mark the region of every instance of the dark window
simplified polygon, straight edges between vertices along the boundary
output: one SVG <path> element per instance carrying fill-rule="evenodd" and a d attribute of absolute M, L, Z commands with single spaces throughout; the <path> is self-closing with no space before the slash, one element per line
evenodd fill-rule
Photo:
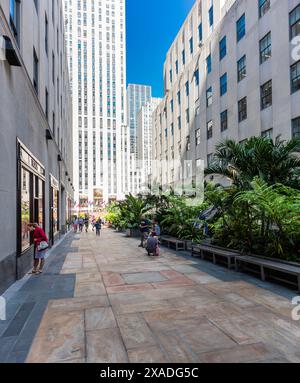
<path fill-rule="evenodd" d="M 174 107 L 173 98 L 170 102 L 170 107 L 172 114 L 174 110 Z"/>
<path fill-rule="evenodd" d="M 211 121 L 210 120 L 207 124 L 207 139 L 211 139 L 213 136 L 213 122 Z"/>
<path fill-rule="evenodd" d="M 45 50 L 48 56 L 48 19 L 46 13 L 45 15 Z"/>
<path fill-rule="evenodd" d="M 34 3 L 37 14 L 38 12 L 38 0 L 34 0 Z"/>
<path fill-rule="evenodd" d="M 208 73 L 210 73 L 212 70 L 212 62 L 211 53 L 207 58 L 206 60 L 207 72 Z"/>
<path fill-rule="evenodd" d="M 186 95 L 188 98 L 189 94 L 189 81 L 187 81 L 185 85 L 186 91 Z"/>
<path fill-rule="evenodd" d="M 190 53 L 193 54 L 193 39 L 192 37 L 189 41 L 190 49 Z"/>
<path fill-rule="evenodd" d="M 259 44 L 260 48 L 260 62 L 261 64 L 268 60 L 272 56 L 271 43 L 271 32 L 270 32 L 262 39 L 261 39 Z"/>
<path fill-rule="evenodd" d="M 261 109 L 265 109 L 271 106 L 272 104 L 272 80 L 268 81 L 268 82 L 261 86 Z"/>
<path fill-rule="evenodd" d="M 186 111 L 186 123 L 189 124 L 190 123 L 190 119 L 189 108 L 187 108 Z"/>
<path fill-rule="evenodd" d="M 237 76 L 238 82 L 242 81 L 246 76 L 247 71 L 246 68 L 246 57 L 245 55 L 238 61 L 237 66 Z"/>
<path fill-rule="evenodd" d="M 207 107 L 211 105 L 212 103 L 212 98 L 213 96 L 212 91 L 212 87 L 211 87 L 207 89 L 206 93 Z"/>
<path fill-rule="evenodd" d="M 246 23 L 245 14 L 243 14 L 239 20 L 238 19 L 236 27 L 237 29 L 237 40 L 238 42 L 245 36 L 246 32 Z"/>
<path fill-rule="evenodd" d="M 33 49 L 33 85 L 37 94 L 38 94 L 39 80 L 39 64 L 38 57 L 37 57 L 35 49 Z"/>
<path fill-rule="evenodd" d="M 258 0 L 259 6 L 259 17 L 262 17 L 270 8 L 270 0 Z"/>
<path fill-rule="evenodd" d="M 46 118 L 48 121 L 49 107 L 49 96 L 47 88 L 45 90 L 45 112 Z"/>
<path fill-rule="evenodd" d="M 199 84 L 199 69 L 197 69 L 194 74 L 195 76 L 195 83 L 197 87 Z"/>
<path fill-rule="evenodd" d="M 295 138 L 299 138 L 300 140 L 300 117 L 298 117 L 292 120 L 292 137 Z"/>
<path fill-rule="evenodd" d="M 222 96 L 227 93 L 227 73 L 225 73 L 220 79 L 220 95 Z"/>
<path fill-rule="evenodd" d="M 214 13 L 213 6 L 211 6 L 209 10 L 209 23 L 210 27 L 213 26 L 214 22 Z"/>
<path fill-rule="evenodd" d="M 182 104 L 181 103 L 181 95 L 179 90 L 177 94 L 178 105 Z"/>
<path fill-rule="evenodd" d="M 292 39 L 297 36 L 300 35 L 300 3 L 290 14 L 289 21 L 290 19 L 290 39 Z"/>
<path fill-rule="evenodd" d="M 198 27 L 198 32 L 199 42 L 201 43 L 203 39 L 203 34 L 202 23 L 200 23 Z"/>
<path fill-rule="evenodd" d="M 171 69 L 169 73 L 170 82 L 172 83 L 173 80 L 172 71 Z"/>
<path fill-rule="evenodd" d="M 241 122 L 247 119 L 247 97 L 246 97 L 242 99 L 238 102 L 238 118 L 239 122 Z"/>
<path fill-rule="evenodd" d="M 182 53 L 182 60 L 184 66 L 185 64 L 185 50 L 183 50 Z"/>
<path fill-rule="evenodd" d="M 294 93 L 300 90 L 300 61 L 298 61 L 298 62 L 291 66 L 291 92 Z"/>
<path fill-rule="evenodd" d="M 220 116 L 221 126 L 221 132 L 226 131 L 228 128 L 228 114 L 227 110 L 226 110 L 222 112 Z"/>
<path fill-rule="evenodd" d="M 13 31 L 14 36 L 18 44 L 19 46 L 20 44 L 20 13 L 21 1 L 19 0 L 10 0 L 10 25 Z"/>
<path fill-rule="evenodd" d="M 190 143 L 190 136 L 187 136 L 186 141 L 186 150 L 189 151 L 191 146 Z"/>
<path fill-rule="evenodd" d="M 227 47 L 226 36 L 224 36 L 220 42 L 219 44 L 219 48 L 220 60 L 221 60 L 226 56 L 227 52 Z"/>
<path fill-rule="evenodd" d="M 181 118 L 180 115 L 177 119 L 178 123 L 178 128 L 180 131 L 181 127 Z"/>
<path fill-rule="evenodd" d="M 55 73 L 55 59 L 54 52 L 52 52 L 52 81 L 54 85 Z"/>
<path fill-rule="evenodd" d="M 179 70 L 179 66 L 178 61 L 177 59 L 175 63 L 176 70 L 176 74 L 178 74 Z"/>

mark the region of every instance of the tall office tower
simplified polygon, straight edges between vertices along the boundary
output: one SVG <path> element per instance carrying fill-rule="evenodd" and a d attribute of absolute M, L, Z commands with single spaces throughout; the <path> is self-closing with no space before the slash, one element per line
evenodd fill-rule
<path fill-rule="evenodd" d="M 127 124 L 130 129 L 130 134 L 131 146 L 130 144 L 131 153 L 137 154 L 137 139 L 136 141 L 137 133 L 137 116 L 142 106 L 151 101 L 152 94 L 152 90 L 151 86 L 142 85 L 134 84 L 129 84 L 127 88 L 127 114 L 128 120 Z"/>
<path fill-rule="evenodd" d="M 161 98 L 151 98 L 151 101 L 146 103 L 140 110 L 137 117 L 137 155 L 138 165 L 140 169 L 140 179 L 139 192 L 146 192 L 150 190 L 148 186 L 151 182 L 152 164 L 153 157 L 152 152 L 152 145 L 153 113 L 162 100 Z"/>
<path fill-rule="evenodd" d="M 262 1 L 244 0 L 197 0 L 179 31 L 167 54 L 164 69 L 165 96 L 163 101 L 156 110 L 153 138 L 154 148 L 154 157 L 161 166 L 156 170 L 156 182 L 162 186 L 176 184 L 179 180 L 183 160 L 191 161 L 192 167 L 190 176 L 195 177 L 197 166 L 207 165 L 212 160 L 216 144 L 227 138 L 231 138 L 238 142 L 242 142 L 252 136 L 261 136 L 273 139 L 279 136 L 284 140 L 300 136 L 300 62 L 297 44 L 300 34 L 300 0 L 285 1 L 279 0 L 266 0 Z"/>
<path fill-rule="evenodd" d="M 64 22 L 62 1 L 45 0 L 41 1 L 0 0 L 0 211 L 4 221 L 0 233 L 0 295 L 16 280 L 21 278 L 31 268 L 34 251 L 33 239 L 28 226 L 29 222 L 36 222 L 44 229 L 53 245 L 68 229 L 72 216 L 73 184 L 72 167 L 72 110 L 64 32 Z"/>
<path fill-rule="evenodd" d="M 123 160 L 124 156 L 122 150 L 126 148 L 122 134 L 126 129 L 127 118 L 126 113 L 126 59 L 125 0 L 65 0 L 65 20 L 69 65 L 73 97 L 74 165 L 74 179 L 77 199 L 82 207 L 94 211 L 106 201 L 122 198 L 125 191 L 124 176 L 128 162 Z M 129 153 L 124 155 L 129 158 Z"/>

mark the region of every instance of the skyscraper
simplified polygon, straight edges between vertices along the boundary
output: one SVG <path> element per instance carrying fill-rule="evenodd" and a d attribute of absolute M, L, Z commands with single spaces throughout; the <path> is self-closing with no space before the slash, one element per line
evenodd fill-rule
<path fill-rule="evenodd" d="M 152 171 L 152 162 L 153 158 L 152 145 L 153 115 L 153 113 L 162 100 L 161 98 L 151 98 L 151 101 L 146 103 L 140 110 L 137 117 L 137 157 L 140 170 L 140 175 L 141 179 L 140 186 L 140 191 L 147 191 L 151 173 Z"/>
<path fill-rule="evenodd" d="M 126 187 L 125 182 L 126 164 L 127 152 L 123 153 L 127 146 L 125 142 L 127 135 L 122 133 L 126 131 L 126 42 L 125 19 L 125 0 L 85 0 L 81 1 L 73 0 L 65 0 L 65 20 L 68 56 L 73 98 L 74 165 L 74 181 L 77 199 L 82 207 L 89 209 L 101 206 L 102 202 L 122 197 Z"/>
<path fill-rule="evenodd" d="M 151 86 L 135 84 L 129 84 L 127 90 L 127 112 L 128 120 L 127 124 L 130 129 L 130 147 L 131 153 L 137 154 L 137 116 L 142 106 L 146 105 L 146 103 L 151 101 L 152 94 L 152 90 Z"/>

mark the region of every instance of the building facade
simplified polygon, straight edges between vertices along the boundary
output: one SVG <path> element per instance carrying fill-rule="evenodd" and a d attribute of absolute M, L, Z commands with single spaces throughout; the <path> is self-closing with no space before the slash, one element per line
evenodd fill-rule
<path fill-rule="evenodd" d="M 72 149 L 72 128 L 71 103 L 68 72 L 64 39 L 64 24 L 62 2 L 46 0 L 42 2 L 15 0 L 0 0 L 0 183 L 0 198 L 1 214 L 4 219 L 0 235 L 0 292 L 26 273 L 32 265 L 33 255 L 33 242 L 27 224 L 34 221 L 44 228 L 50 240 L 51 246 L 67 229 L 67 224 L 70 219 L 73 200 Z"/>
<path fill-rule="evenodd" d="M 152 90 L 151 86 L 136 84 L 129 84 L 127 88 L 127 113 L 128 119 L 127 124 L 130 128 L 131 146 L 131 153 L 137 154 L 137 116 L 142 106 L 146 105 L 146 103 L 151 101 L 152 94 Z"/>
<path fill-rule="evenodd" d="M 140 170 L 140 179 L 139 192 L 146 192 L 150 190 L 148 186 L 151 181 L 152 167 L 152 161 L 153 157 L 152 150 L 153 150 L 152 145 L 153 117 L 153 113 L 162 100 L 159 98 L 151 98 L 151 101 L 142 106 L 137 116 L 137 156 L 138 166 Z"/>
<path fill-rule="evenodd" d="M 200 0 L 195 3 L 168 52 L 164 66 L 165 98 L 156 111 L 153 136 L 154 158 L 158 163 L 153 180 L 161 185 L 171 185 L 178 180 L 181 162 L 189 160 L 192 165 L 191 172 L 194 178 L 197 167 L 210 162 L 217 143 L 226 138 L 232 138 L 239 143 L 252 136 L 263 136 L 273 138 L 280 136 L 284 141 L 300 135 L 300 0 Z"/>
<path fill-rule="evenodd" d="M 65 0 L 65 22 L 67 45 L 73 100 L 74 171 L 75 198 L 80 207 L 89 210 L 95 210 L 105 202 L 123 197 L 126 187 L 124 180 L 129 172 L 128 161 L 124 161 L 124 157 L 129 158 L 129 151 L 122 154 L 122 148 L 127 149 L 127 134 L 122 134 L 126 129 L 127 118 L 126 113 L 126 38 L 125 11 L 125 0 L 85 0 L 81 1 L 73 0 Z"/>

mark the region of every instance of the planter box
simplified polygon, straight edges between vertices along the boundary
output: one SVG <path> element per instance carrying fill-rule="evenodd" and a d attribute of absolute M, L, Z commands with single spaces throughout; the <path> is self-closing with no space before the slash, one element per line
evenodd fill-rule
<path fill-rule="evenodd" d="M 126 236 L 129 237 L 137 238 L 141 236 L 139 229 L 126 229 Z"/>

